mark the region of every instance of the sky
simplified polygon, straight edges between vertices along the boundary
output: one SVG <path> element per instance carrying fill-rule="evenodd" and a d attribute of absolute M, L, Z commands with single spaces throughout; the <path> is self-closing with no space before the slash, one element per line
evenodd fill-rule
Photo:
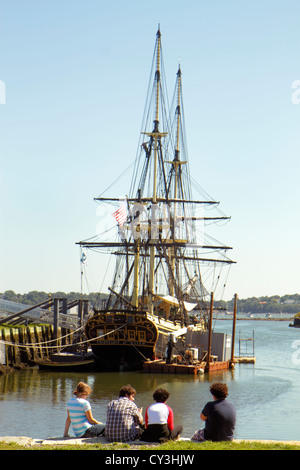
<path fill-rule="evenodd" d="M 81 285 L 79 241 L 95 235 L 100 215 L 93 199 L 130 166 L 136 155 L 157 29 L 160 24 L 164 62 L 169 90 L 173 90 L 179 59 L 181 64 L 188 153 L 193 176 L 214 199 L 220 201 L 220 208 L 232 220 L 221 228 L 217 239 L 233 247 L 231 258 L 236 260 L 227 283 L 225 299 L 230 300 L 236 292 L 240 298 L 293 294 L 300 292 L 300 220 L 299 213 L 300 191 L 300 2 L 296 0 L 185 0 L 122 1 L 84 0 L 0 0 L 0 293 L 9 289 L 22 294 L 34 290 L 49 292 L 80 292 Z M 105 287 L 94 272 L 95 284 L 90 285 L 91 292 Z M 125 181 L 117 184 L 118 193 L 125 194 Z M 106 269 L 101 260 L 101 270 Z"/>

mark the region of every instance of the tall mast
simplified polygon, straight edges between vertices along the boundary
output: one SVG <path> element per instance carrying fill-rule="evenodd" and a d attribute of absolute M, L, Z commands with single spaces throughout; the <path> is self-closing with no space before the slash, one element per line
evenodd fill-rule
<path fill-rule="evenodd" d="M 160 67 L 161 45 L 161 34 L 158 28 L 157 35 L 157 54 L 155 79 L 156 81 L 156 110 L 155 115 L 153 135 L 154 139 L 154 153 L 153 176 L 153 204 L 156 204 L 157 190 L 157 156 L 158 150 L 159 128 L 159 110 L 160 88 Z M 149 312 L 153 314 L 153 302 L 154 280 L 154 274 L 155 252 L 155 247 L 153 244 L 150 248 L 150 256 L 149 279 Z"/>
<path fill-rule="evenodd" d="M 175 180 L 174 197 L 176 200 L 177 196 L 178 176 L 178 166 L 180 147 L 179 148 L 180 142 L 180 135 L 181 113 L 180 105 L 181 101 L 181 74 L 180 65 L 177 74 L 178 79 L 177 80 L 177 105 L 176 112 L 177 116 L 176 137 L 175 158 L 174 157 L 175 175 Z"/>
<path fill-rule="evenodd" d="M 156 86 L 156 104 L 155 109 L 156 109 L 155 113 L 154 128 L 154 132 L 158 132 L 159 120 L 159 109 L 160 89 L 160 66 L 161 46 L 161 36 L 160 29 L 158 29 L 157 34 L 157 47 L 156 68 L 155 76 Z"/>
<path fill-rule="evenodd" d="M 153 149 L 153 183 L 151 200 L 152 204 L 151 215 L 152 213 L 153 205 L 157 204 L 157 183 L 158 161 L 158 154 L 160 147 L 161 138 L 167 134 L 159 132 L 159 119 L 160 99 L 161 77 L 161 35 L 159 27 L 156 36 L 156 69 L 154 78 L 155 82 L 155 99 L 154 126 L 152 132 L 144 132 L 142 133 L 150 137 L 151 145 L 150 153 Z M 150 239 L 150 251 L 149 274 L 148 308 L 150 313 L 153 313 L 154 276 L 155 266 L 155 246 Z M 139 267 L 140 245 L 141 239 L 137 238 L 135 245 L 134 281 L 133 296 L 133 305 L 137 307 L 138 305 L 138 289 Z"/>
<path fill-rule="evenodd" d="M 161 34 L 158 28 L 157 35 L 157 46 L 156 69 L 155 75 L 156 87 L 155 111 L 154 128 L 152 135 L 154 139 L 154 151 L 153 174 L 153 196 L 152 194 L 154 204 L 156 203 L 157 191 L 157 156 L 158 150 L 159 130 L 159 112 L 160 90 L 160 67 L 161 45 Z"/>
<path fill-rule="evenodd" d="M 155 88 L 156 92 L 155 97 L 155 106 L 154 127 L 153 131 L 149 133 L 145 132 L 153 141 L 153 186 L 152 203 L 154 206 L 157 202 L 157 175 L 158 153 L 161 140 L 166 134 L 159 131 L 159 118 L 160 98 L 161 76 L 161 36 L 160 29 L 158 29 L 157 34 L 156 55 Z M 155 246 L 150 239 L 150 253 L 149 276 L 148 308 L 150 313 L 153 313 L 154 276 L 155 264 Z"/>
<path fill-rule="evenodd" d="M 180 139 L 181 117 L 181 70 L 179 65 L 177 76 L 177 102 L 175 114 L 176 118 L 175 141 L 175 149 L 174 160 L 167 162 L 172 164 L 172 169 L 171 171 L 174 175 L 174 192 L 171 196 L 174 198 L 173 215 L 173 220 L 171 237 L 175 243 L 178 235 L 176 232 L 177 222 L 177 201 L 179 192 L 178 190 L 181 164 L 187 163 L 180 160 Z M 176 258 L 175 247 L 169 247 L 170 266 L 171 272 L 169 278 L 169 291 L 171 295 L 174 295 L 174 285 L 173 281 L 175 274 L 175 260 Z"/>

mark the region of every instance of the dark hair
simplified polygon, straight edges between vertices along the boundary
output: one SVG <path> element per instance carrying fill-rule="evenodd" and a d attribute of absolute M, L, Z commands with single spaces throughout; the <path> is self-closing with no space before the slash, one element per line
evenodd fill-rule
<path fill-rule="evenodd" d="M 170 395 L 168 391 L 162 388 L 158 388 L 153 394 L 153 398 L 156 402 L 160 402 L 164 403 L 168 398 Z"/>
<path fill-rule="evenodd" d="M 218 399 L 225 399 L 228 395 L 228 388 L 226 384 L 227 383 L 223 383 L 218 382 L 214 383 L 210 386 L 210 391 L 213 396 Z"/>
<path fill-rule="evenodd" d="M 119 392 L 119 397 L 128 397 L 132 395 L 136 395 L 136 391 L 130 384 L 126 384 L 128 385 L 122 387 Z"/>

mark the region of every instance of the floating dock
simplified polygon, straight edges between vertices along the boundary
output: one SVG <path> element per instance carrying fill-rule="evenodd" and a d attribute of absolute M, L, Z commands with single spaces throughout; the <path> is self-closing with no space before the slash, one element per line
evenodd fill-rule
<path fill-rule="evenodd" d="M 203 362 L 196 363 L 190 364 L 182 364 L 174 363 L 168 364 L 163 360 L 155 360 L 153 361 L 148 361 L 144 362 L 143 367 L 144 372 L 153 373 L 181 374 L 189 374 L 198 375 L 203 374 L 206 372 L 218 371 L 223 370 L 227 370 L 235 366 L 229 361 L 214 361 L 209 363 Z"/>
<path fill-rule="evenodd" d="M 156 360 L 152 361 L 147 361 L 143 364 L 143 368 L 144 372 L 153 373 L 157 373 L 180 374 L 193 374 L 195 375 L 204 373 L 205 369 L 205 363 L 203 366 L 201 363 L 197 364 L 178 364 L 176 363 L 168 364 L 163 360 Z"/>
<path fill-rule="evenodd" d="M 247 356 L 243 357 L 235 357 L 234 360 L 237 363 L 254 364 L 256 361 L 256 360 L 255 356 Z"/>

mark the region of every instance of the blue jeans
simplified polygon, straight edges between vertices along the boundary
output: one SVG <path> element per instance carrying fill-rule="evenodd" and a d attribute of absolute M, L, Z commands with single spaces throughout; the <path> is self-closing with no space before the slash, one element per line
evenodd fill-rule
<path fill-rule="evenodd" d="M 83 438 L 90 437 L 95 437 L 99 436 L 104 435 L 105 427 L 105 425 L 103 424 L 97 424 L 89 427 L 81 437 Z"/>

